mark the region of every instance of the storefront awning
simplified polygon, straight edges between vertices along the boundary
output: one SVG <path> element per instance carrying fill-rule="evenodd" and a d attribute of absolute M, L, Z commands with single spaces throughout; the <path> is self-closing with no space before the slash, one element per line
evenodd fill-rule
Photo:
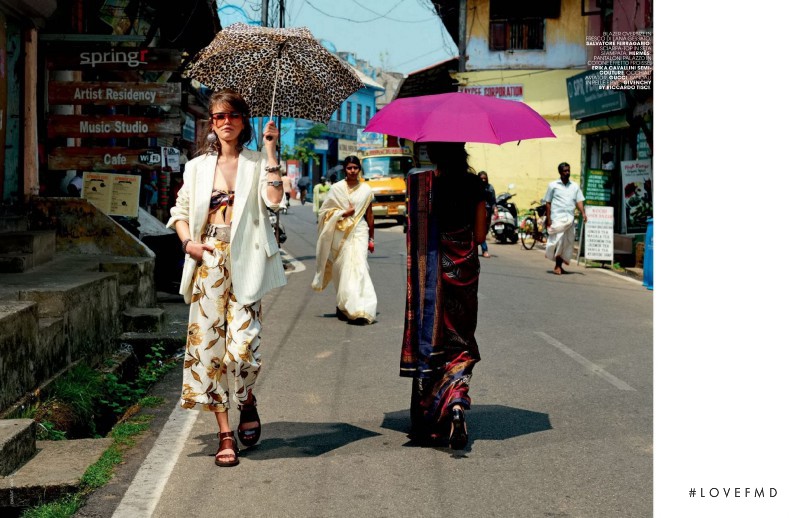
<path fill-rule="evenodd" d="M 576 131 L 578 134 L 585 135 L 598 133 L 615 129 L 621 129 L 629 127 L 630 125 L 624 113 L 619 113 L 617 114 L 613 114 L 606 117 L 600 117 L 582 120 L 577 124 Z"/>

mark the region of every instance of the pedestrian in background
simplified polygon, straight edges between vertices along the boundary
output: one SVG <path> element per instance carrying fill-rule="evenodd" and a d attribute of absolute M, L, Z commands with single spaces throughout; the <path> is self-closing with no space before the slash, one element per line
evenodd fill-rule
<path fill-rule="evenodd" d="M 304 205 L 306 201 L 307 192 L 310 185 L 311 181 L 310 177 L 304 175 L 299 178 L 297 182 L 297 186 L 299 190 L 301 205 Z"/>
<path fill-rule="evenodd" d="M 336 314 L 339 319 L 358 325 L 372 324 L 376 318 L 377 297 L 369 273 L 367 255 L 374 252 L 374 223 L 371 205 L 373 194 L 369 185 L 360 179 L 361 163 L 357 156 L 349 156 L 344 159 L 345 179 L 332 185 L 319 211 L 318 238 L 316 249 L 316 273 L 311 286 L 315 291 L 322 291 L 332 279 L 336 292 Z"/>
<path fill-rule="evenodd" d="M 452 450 L 464 449 L 468 441 L 465 412 L 470 406 L 469 385 L 474 364 L 481 360 L 474 334 L 477 325 L 479 262 L 476 246 L 485 240 L 487 227 L 485 185 L 470 168 L 464 143 L 430 142 L 428 146 L 429 157 L 437 169 L 408 175 L 409 227 L 407 237 L 408 258 L 406 314 L 402 349 L 400 375 L 413 378 L 410 411 L 412 440 L 425 444 L 447 439 Z"/>
<path fill-rule="evenodd" d="M 486 228 L 489 228 L 491 217 L 496 211 L 496 194 L 493 186 L 489 183 L 488 174 L 484 171 L 480 171 L 477 176 L 485 183 L 485 190 L 487 218 Z M 483 257 L 487 258 L 491 257 L 488 251 L 488 245 L 485 239 L 480 244 Z"/>
<path fill-rule="evenodd" d="M 559 275 L 565 272 L 563 265 L 568 265 L 573 253 L 575 238 L 575 219 L 574 214 L 576 206 L 582 214 L 584 225 L 587 220 L 583 202 L 585 198 L 579 186 L 574 182 L 570 181 L 570 165 L 564 161 L 557 167 L 561 179 L 551 182 L 548 186 L 545 196 L 546 207 L 545 224 L 548 230 L 548 238 L 545 251 L 548 259 L 555 261 L 554 274 Z"/>
<path fill-rule="evenodd" d="M 285 205 L 282 210 L 283 210 L 284 214 L 288 214 L 288 209 L 290 205 L 290 202 L 292 190 L 292 181 L 288 174 L 284 173 L 282 177 L 282 181 L 285 198 Z"/>
<path fill-rule="evenodd" d="M 238 436 L 243 446 L 255 446 L 260 436 L 261 424 L 252 390 L 260 370 L 261 299 L 269 290 L 287 284 L 276 240 L 270 226 L 266 208 L 279 209 L 283 198 L 276 147 L 279 131 L 271 120 L 263 133 L 265 156 L 245 148 L 253 133 L 248 105 L 238 93 L 228 89 L 212 94 L 209 104 L 211 115 L 206 151 L 186 164 L 183 183 L 166 227 L 174 227 L 186 254 L 180 290 L 190 308 L 183 374 L 182 408 L 214 411 L 219 431 L 219 443 L 214 463 L 222 467 L 237 466 L 239 449 L 228 421 L 228 410 L 232 396 L 240 409 Z M 234 387 L 230 392 L 228 382 L 228 373 L 233 375 Z"/>
<path fill-rule="evenodd" d="M 318 215 L 320 207 L 326 196 L 331 186 L 327 183 L 327 178 L 323 176 L 320 180 L 320 182 L 314 186 L 313 191 L 313 211 L 315 215 L 315 222 L 318 222 Z"/>

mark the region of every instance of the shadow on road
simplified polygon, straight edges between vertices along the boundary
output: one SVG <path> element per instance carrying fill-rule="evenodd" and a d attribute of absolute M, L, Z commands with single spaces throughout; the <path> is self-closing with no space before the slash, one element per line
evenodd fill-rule
<path fill-rule="evenodd" d="M 241 451 L 240 457 L 254 460 L 286 458 L 315 457 L 357 441 L 379 435 L 378 433 L 344 423 L 275 422 L 263 424 L 261 441 L 256 446 Z M 209 445 L 209 452 L 212 456 L 216 451 L 215 437 L 210 436 L 206 439 Z"/>
<path fill-rule="evenodd" d="M 552 429 L 548 414 L 501 405 L 488 404 L 490 405 L 474 405 L 466 414 L 470 440 L 502 440 Z M 386 413 L 381 426 L 383 428 L 401 432 L 408 432 L 410 428 L 409 410 L 403 410 Z"/>

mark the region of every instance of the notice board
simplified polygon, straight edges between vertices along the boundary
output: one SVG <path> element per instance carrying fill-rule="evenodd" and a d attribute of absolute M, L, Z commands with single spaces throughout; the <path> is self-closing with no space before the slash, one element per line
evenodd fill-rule
<path fill-rule="evenodd" d="M 133 217 L 138 217 L 138 207 L 141 178 L 137 175 L 130 175 L 94 172 L 84 172 L 83 179 L 82 196 L 104 213 L 110 215 Z"/>
<path fill-rule="evenodd" d="M 613 261 L 614 245 L 614 211 L 613 207 L 592 206 L 585 206 L 587 218 L 584 237 L 585 249 L 585 259 L 604 261 Z"/>

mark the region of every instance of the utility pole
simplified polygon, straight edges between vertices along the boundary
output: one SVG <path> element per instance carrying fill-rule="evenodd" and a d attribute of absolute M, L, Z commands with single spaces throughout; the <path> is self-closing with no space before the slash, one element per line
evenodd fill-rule
<path fill-rule="evenodd" d="M 459 7 L 459 34 L 458 49 L 459 53 L 458 62 L 458 72 L 466 72 L 467 22 L 467 0 L 460 0 Z"/>
<path fill-rule="evenodd" d="M 279 27 L 284 29 L 285 25 L 285 0 L 279 0 Z"/>
<path fill-rule="evenodd" d="M 269 0 L 262 0 L 261 5 L 261 27 L 268 27 L 268 16 L 269 4 Z"/>

